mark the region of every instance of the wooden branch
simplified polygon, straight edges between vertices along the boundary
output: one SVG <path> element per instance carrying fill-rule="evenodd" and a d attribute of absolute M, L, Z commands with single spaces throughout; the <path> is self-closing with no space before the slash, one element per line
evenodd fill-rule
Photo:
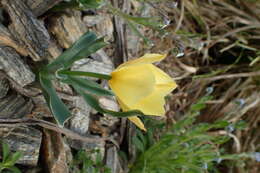
<path fill-rule="evenodd" d="M 44 24 L 37 20 L 37 19 L 30 10 L 30 8 L 26 6 L 23 2 L 24 1 L 17 0 L 19 1 L 14 0 L 10 1 L 11 0 L 2 0 L 2 4 L 4 8 L 5 9 L 6 9 L 11 19 L 12 23 L 8 27 L 13 36 L 21 43 L 19 44 L 25 45 L 28 52 L 31 57 L 34 61 L 39 61 L 45 58 L 47 54 L 47 50 L 49 46 L 50 38 L 48 32 L 44 26 Z"/>
<path fill-rule="evenodd" d="M 3 70 L 7 75 L 9 77 L 21 86 L 25 86 L 31 83 L 35 80 L 35 76 L 31 71 L 27 65 L 22 61 L 20 57 L 13 48 L 2 46 L 0 44 L 0 70 Z"/>
<path fill-rule="evenodd" d="M 43 14 L 51 8 L 63 0 L 23 0 L 30 8 L 35 16 L 37 16 L 37 17 Z"/>

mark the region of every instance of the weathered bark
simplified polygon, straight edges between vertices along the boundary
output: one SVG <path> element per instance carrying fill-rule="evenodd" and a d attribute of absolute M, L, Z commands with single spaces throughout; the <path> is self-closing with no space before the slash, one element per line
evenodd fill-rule
<path fill-rule="evenodd" d="M 28 53 L 34 61 L 39 61 L 45 58 L 46 58 L 47 52 L 48 46 L 49 48 L 50 37 L 43 23 L 38 20 L 37 19 L 30 10 L 31 9 L 22 2 L 24 1 L 16 1 L 2 0 L 2 4 L 4 8 L 5 9 L 6 9 L 11 19 L 11 24 L 9 25 L 9 29 L 12 34 L 22 45 L 26 45 L 26 50 L 27 48 Z"/>

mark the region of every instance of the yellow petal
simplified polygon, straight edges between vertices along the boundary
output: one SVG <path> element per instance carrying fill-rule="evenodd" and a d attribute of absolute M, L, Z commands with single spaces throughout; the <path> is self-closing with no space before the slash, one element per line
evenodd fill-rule
<path fill-rule="evenodd" d="M 117 100 L 119 104 L 123 111 L 126 111 L 131 110 L 127 107 L 128 106 L 124 104 L 123 101 L 118 98 L 117 99 Z"/>
<path fill-rule="evenodd" d="M 126 62 L 120 65 L 117 69 L 119 69 L 123 67 L 131 66 L 136 65 L 149 64 L 160 61 L 166 57 L 166 54 L 145 54 L 145 55 L 139 58 L 132 60 Z"/>
<path fill-rule="evenodd" d="M 131 116 L 133 117 L 128 117 L 129 120 L 133 122 L 136 126 L 145 131 L 146 131 L 146 127 L 145 129 L 144 125 L 140 119 L 136 116 Z M 129 109 L 119 98 L 118 101 L 120 105 L 120 107 L 121 107 L 123 111 L 128 111 Z"/>
<path fill-rule="evenodd" d="M 177 87 L 177 86 L 173 79 L 167 74 L 160 69 L 155 66 L 151 64 L 150 63 L 149 67 L 154 75 L 155 76 L 156 84 L 164 84 L 171 83 L 175 83 L 176 87 Z"/>
<path fill-rule="evenodd" d="M 110 87 L 118 98 L 124 102 L 128 107 L 134 104 L 140 100 L 141 99 L 151 94 L 154 89 L 155 85 L 155 79 L 153 74 L 151 74 L 151 70 L 149 69 L 148 65 L 138 65 L 140 66 L 129 67 L 125 67 L 111 73 L 112 79 L 108 82 Z"/>
<path fill-rule="evenodd" d="M 138 127 L 143 130 L 146 131 L 146 127 L 145 129 L 144 125 L 140 119 L 136 116 L 131 116 L 133 117 L 128 117 L 128 119 L 132 122 Z"/>
<path fill-rule="evenodd" d="M 141 111 L 145 114 L 150 115 L 154 115 L 161 116 L 165 114 L 165 108 L 164 110 L 165 101 L 164 97 L 168 94 L 176 87 L 175 83 L 168 83 L 170 84 L 165 84 L 157 85 L 153 93 L 141 100 L 135 105 L 130 107 L 132 109 L 137 109 Z"/>

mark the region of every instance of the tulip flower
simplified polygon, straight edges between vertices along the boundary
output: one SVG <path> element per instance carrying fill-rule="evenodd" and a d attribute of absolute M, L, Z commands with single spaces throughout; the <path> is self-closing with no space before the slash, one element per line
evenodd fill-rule
<path fill-rule="evenodd" d="M 146 115 L 150 115 L 161 116 L 165 115 L 165 111 L 164 107 L 165 103 L 165 96 L 177 87 L 177 86 L 173 79 L 165 73 L 160 69 L 153 65 L 152 63 L 160 61 L 166 57 L 166 55 L 156 54 L 145 54 L 145 55 L 137 59 L 126 62 L 122 64 L 111 73 L 111 78 L 108 82 L 110 87 L 115 94 L 120 105 L 123 111 L 134 110 L 139 110 Z M 137 116 L 133 116 L 128 118 L 131 121 L 142 130 L 146 130 L 141 120 Z"/>

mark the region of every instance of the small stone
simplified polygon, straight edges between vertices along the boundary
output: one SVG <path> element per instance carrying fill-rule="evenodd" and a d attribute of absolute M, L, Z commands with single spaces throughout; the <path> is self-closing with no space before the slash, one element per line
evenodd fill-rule
<path fill-rule="evenodd" d="M 107 40 L 113 40 L 113 36 L 114 28 L 113 24 L 112 19 L 110 16 L 106 15 L 100 15 L 98 16 L 84 16 L 83 21 L 85 23 L 86 27 L 93 27 L 93 30 L 99 34 L 96 34 L 102 37 L 103 35 L 106 39 Z"/>
<path fill-rule="evenodd" d="M 73 103 L 75 107 L 72 112 L 72 118 L 69 120 L 70 124 L 70 129 L 73 131 L 78 133 L 79 134 L 83 135 L 87 134 L 88 131 L 90 118 L 89 119 L 91 108 L 84 100 L 81 96 L 78 96 L 74 101 L 74 103 Z"/>
<path fill-rule="evenodd" d="M 110 98 L 102 97 L 99 99 L 99 102 L 102 106 L 103 107 L 110 110 L 115 111 L 117 111 L 117 113 L 120 109 L 117 103 L 114 99 Z M 100 117 L 100 124 L 103 125 L 110 127 L 114 126 L 115 124 L 119 122 L 119 118 L 111 116 L 111 115 L 104 114 L 104 116 L 102 117 Z"/>
<path fill-rule="evenodd" d="M 107 64 L 102 62 L 91 59 L 83 59 L 74 63 L 73 67 L 72 65 L 72 70 L 81 71 L 91 72 L 105 74 L 110 74 L 113 70 L 113 66 L 110 65 L 112 64 Z M 97 80 L 96 78 L 88 78 L 90 79 Z"/>

